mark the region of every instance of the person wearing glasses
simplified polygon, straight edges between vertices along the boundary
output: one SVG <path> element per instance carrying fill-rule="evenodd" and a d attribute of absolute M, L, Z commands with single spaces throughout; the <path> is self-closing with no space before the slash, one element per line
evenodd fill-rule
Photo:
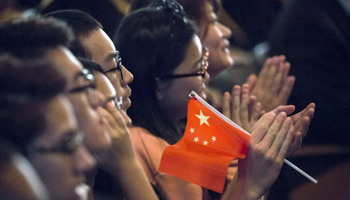
<path fill-rule="evenodd" d="M 133 121 L 133 126 L 130 130 L 133 144 L 136 153 L 150 182 L 161 190 L 168 199 L 204 199 L 208 197 L 206 191 L 199 186 L 160 172 L 158 170 L 163 150 L 170 144 L 176 143 L 182 136 L 181 122 L 187 115 L 188 94 L 193 90 L 200 96 L 205 99 L 206 95 L 205 88 L 209 80 L 208 67 L 208 52 L 202 45 L 197 33 L 197 29 L 194 23 L 187 18 L 182 8 L 176 1 L 164 0 L 129 14 L 120 24 L 114 41 L 121 53 L 125 65 L 135 76 L 135 80 L 129 85 L 133 90 L 132 100 L 133 104 L 129 109 L 129 113 Z M 253 150 L 248 153 L 247 158 L 239 162 L 239 175 L 235 187 L 231 187 L 225 194 L 224 198 L 239 199 L 257 199 L 261 197 L 276 179 L 283 163 L 283 159 L 290 143 L 291 138 L 294 133 L 291 119 L 285 116 L 291 109 L 280 107 L 271 113 L 264 114 L 251 132 L 251 138 L 255 138 L 260 134 L 264 135 L 260 144 L 255 143 L 253 139 L 250 145 Z M 289 131 L 278 130 L 284 139 L 276 141 L 287 149 L 279 150 L 280 154 L 276 157 L 268 156 L 273 147 L 259 150 L 258 145 L 265 144 L 269 134 L 255 127 L 266 127 L 265 131 L 274 129 L 266 123 L 267 119 L 272 120 L 271 115 L 276 123 L 284 123 Z M 253 171 L 255 175 L 247 173 L 247 166 Z M 272 165 L 266 164 L 272 161 Z"/>
<path fill-rule="evenodd" d="M 79 10 L 61 10 L 45 14 L 45 16 L 52 17 L 66 22 L 72 29 L 77 39 L 72 44 L 70 49 L 75 56 L 88 59 L 100 65 L 108 79 L 110 80 L 116 91 L 118 100 L 122 98 L 121 112 L 123 113 L 123 116 L 128 125 L 131 125 L 131 120 L 126 113 L 131 104 L 130 98 L 131 94 L 131 90 L 128 85 L 133 81 L 133 76 L 122 64 L 122 60 L 120 56 L 120 52 L 116 49 L 112 41 L 106 33 L 104 32 L 103 27 L 99 22 L 87 13 Z"/>
<path fill-rule="evenodd" d="M 85 179 L 85 173 L 95 167 L 95 160 L 83 144 L 84 133 L 79 130 L 77 121 L 71 104 L 65 92 L 65 87 L 67 83 L 66 79 L 60 71 L 52 63 L 45 60 L 19 60 L 6 54 L 0 57 L 0 89 L 2 92 L 0 96 L 1 115 L 0 118 L 0 131 L 1 137 L 5 138 L 14 144 L 20 151 L 30 162 L 34 167 L 48 191 L 51 199 L 77 199 L 75 200 L 87 199 L 89 188 L 86 184 Z M 36 184 L 34 178 L 31 183 Z M 18 191 L 23 189 L 17 186 Z"/>
<path fill-rule="evenodd" d="M 109 188 L 107 192 L 103 191 L 104 195 L 113 195 L 113 198 L 120 198 L 123 196 L 128 199 L 158 199 L 147 179 L 134 153 L 129 135 L 129 130 L 127 126 L 131 126 L 131 120 L 126 113 L 131 104 L 130 98 L 131 94 L 131 88 L 127 85 L 133 81 L 133 75 L 122 65 L 120 55 L 111 40 L 102 29 L 102 25 L 91 16 L 84 12 L 76 10 L 63 10 L 46 14 L 45 17 L 54 18 L 66 22 L 72 29 L 76 37 L 69 48 L 75 56 L 94 62 L 100 66 L 104 75 L 111 83 L 116 91 L 117 106 L 120 105 L 121 109 L 118 111 L 116 107 L 111 102 L 106 104 L 107 111 L 101 108 L 101 113 L 106 119 L 109 133 L 112 140 L 112 145 L 109 150 L 93 155 L 97 158 L 99 170 L 97 174 L 92 174 L 90 178 L 91 184 L 97 187 L 104 184 L 109 181 L 113 186 Z M 101 172 L 105 177 L 100 176 Z"/>
<path fill-rule="evenodd" d="M 88 149 L 93 154 L 108 149 L 111 145 L 111 139 L 107 129 L 106 120 L 99 112 L 103 98 L 102 94 L 95 90 L 94 78 L 81 64 L 67 48 L 72 42 L 74 35 L 66 24 L 54 19 L 48 19 L 37 17 L 23 19 L 13 20 L 3 24 L 0 27 L 0 52 L 8 53 L 24 60 L 36 58 L 43 58 L 48 59 L 59 67 L 63 71 L 68 83 L 65 88 L 68 97 L 72 103 L 76 115 L 78 120 L 79 126 L 86 135 L 84 139 L 84 143 Z M 29 33 L 31 37 L 27 37 Z"/>
<path fill-rule="evenodd" d="M 84 69 L 82 65 L 68 48 L 73 40 L 74 35 L 70 28 L 64 22 L 48 17 L 44 18 L 31 18 L 9 22 L 0 26 L 1 43 L 0 52 L 5 52 L 13 54 L 24 60 L 31 58 L 45 58 L 51 61 L 59 67 L 63 72 L 68 83 L 65 89 L 68 97 L 72 104 L 78 119 L 79 126 L 85 133 L 84 144 L 92 155 L 98 160 L 99 165 L 103 159 L 105 165 L 112 169 L 115 180 L 121 182 L 121 188 L 130 199 L 157 199 L 153 191 L 141 169 L 139 164 L 133 154 L 131 143 L 126 125 L 121 113 L 112 104 L 108 103 L 107 108 L 110 116 L 107 120 L 106 111 L 102 106 L 104 98 L 100 91 L 95 90 L 96 85 L 94 77 L 88 70 Z M 113 123 L 109 124 L 110 118 L 114 119 Z M 93 179 L 89 181 L 89 185 L 93 185 Z M 29 33 L 31 37 L 26 37 Z"/>

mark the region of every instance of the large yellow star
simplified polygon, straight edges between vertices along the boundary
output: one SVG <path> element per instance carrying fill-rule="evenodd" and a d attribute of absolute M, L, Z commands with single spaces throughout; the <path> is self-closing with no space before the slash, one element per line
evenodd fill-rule
<path fill-rule="evenodd" d="M 207 121 L 209 117 L 210 119 L 210 116 L 204 116 L 202 112 L 202 110 L 200 110 L 200 115 L 196 115 L 196 118 L 197 116 L 200 120 L 200 125 L 202 125 L 204 123 L 208 125 L 209 126 L 210 126 L 208 122 Z"/>

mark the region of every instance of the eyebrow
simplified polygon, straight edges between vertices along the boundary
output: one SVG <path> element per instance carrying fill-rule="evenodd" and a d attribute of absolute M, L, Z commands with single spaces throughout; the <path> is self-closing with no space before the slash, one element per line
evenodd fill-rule
<path fill-rule="evenodd" d="M 109 54 L 108 55 L 105 60 L 108 61 L 106 60 L 110 60 L 117 57 L 118 53 L 117 55 L 117 51 Z"/>

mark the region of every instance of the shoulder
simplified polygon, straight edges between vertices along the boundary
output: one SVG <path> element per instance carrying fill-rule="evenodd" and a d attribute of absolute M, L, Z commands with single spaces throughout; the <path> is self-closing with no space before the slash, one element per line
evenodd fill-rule
<path fill-rule="evenodd" d="M 141 127 L 131 127 L 130 130 L 131 137 L 136 139 L 145 141 L 156 144 L 156 143 L 160 143 L 158 144 L 162 146 L 164 145 L 167 146 L 169 145 L 166 141 L 159 137 L 153 135 L 152 133 L 145 129 Z"/>
<path fill-rule="evenodd" d="M 170 145 L 166 142 L 166 141 L 159 137 L 155 136 L 152 134 L 147 130 L 141 127 L 131 127 L 130 129 L 130 133 L 132 141 L 133 144 L 136 151 L 142 152 L 146 151 L 149 156 L 161 157 L 162 154 L 165 148 L 166 147 Z"/>

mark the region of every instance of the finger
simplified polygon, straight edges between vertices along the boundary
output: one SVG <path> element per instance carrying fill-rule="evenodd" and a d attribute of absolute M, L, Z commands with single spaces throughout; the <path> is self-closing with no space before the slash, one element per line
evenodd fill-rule
<path fill-rule="evenodd" d="M 231 99 L 230 94 L 229 92 L 225 92 L 223 96 L 223 100 L 222 111 L 223 115 L 224 115 L 230 119 L 231 119 L 231 110 L 230 103 Z"/>
<path fill-rule="evenodd" d="M 310 124 L 310 118 L 308 117 L 304 117 L 302 121 L 301 122 L 301 126 L 297 129 L 294 130 L 297 132 L 301 132 L 299 133 L 303 136 L 301 137 L 305 137 L 307 134 L 308 129 Z"/>
<path fill-rule="evenodd" d="M 262 87 L 267 89 L 271 89 L 273 86 L 273 81 L 277 73 L 278 69 L 278 57 L 276 56 L 274 56 L 272 60 L 271 65 L 266 75 L 266 79 L 263 84 Z"/>
<path fill-rule="evenodd" d="M 268 129 L 267 132 L 263 138 L 261 142 L 261 145 L 267 149 L 269 149 L 270 148 L 272 144 L 279 132 L 280 128 L 284 122 L 287 117 L 287 115 L 285 112 L 281 112 L 281 113 L 277 115 L 276 119 L 274 121 Z"/>
<path fill-rule="evenodd" d="M 286 156 L 290 156 L 291 155 L 296 151 L 299 149 L 300 149 L 302 142 L 302 134 L 301 136 L 300 132 L 296 133 L 295 132 L 294 130 L 294 134 L 290 145 Z"/>
<path fill-rule="evenodd" d="M 278 97 L 281 101 L 281 105 L 285 105 L 287 102 L 290 96 L 292 90 L 295 83 L 295 77 L 293 76 L 289 76 L 284 83 L 279 93 Z"/>
<path fill-rule="evenodd" d="M 284 121 L 273 142 L 270 149 L 274 154 L 275 152 L 275 156 L 277 156 L 277 154 L 279 151 L 284 141 L 289 130 L 292 125 L 292 121 L 288 116 Z"/>
<path fill-rule="evenodd" d="M 249 87 L 249 91 L 252 92 L 252 90 L 254 90 L 256 83 L 257 77 L 253 74 L 251 74 L 248 78 L 246 82 L 247 83 Z"/>
<path fill-rule="evenodd" d="M 310 103 L 307 107 L 298 113 L 295 114 L 291 116 L 292 119 L 295 125 L 300 119 L 301 119 L 305 116 L 309 116 L 311 119 L 313 115 L 315 110 L 315 105 L 314 103 Z M 310 109 L 314 109 L 310 111 L 310 114 L 309 111 Z"/>
<path fill-rule="evenodd" d="M 249 98 L 248 109 L 249 121 L 251 120 L 256 108 L 255 109 L 256 103 L 256 97 L 253 95 L 252 94 Z"/>
<path fill-rule="evenodd" d="M 232 92 L 231 96 L 232 95 L 231 99 L 232 101 L 232 108 L 231 115 L 232 121 L 233 121 L 241 126 L 240 117 L 240 98 L 241 90 L 240 86 L 236 85 L 233 88 Z"/>
<path fill-rule="evenodd" d="M 253 124 L 262 116 L 261 113 L 262 112 L 261 109 L 261 103 L 260 102 L 256 103 L 256 104 L 254 108 L 254 110 L 251 116 L 251 124 Z"/>
<path fill-rule="evenodd" d="M 295 106 L 291 105 L 287 105 L 283 106 L 279 106 L 270 112 L 273 112 L 277 115 L 282 112 L 284 112 L 288 115 L 294 112 L 295 108 Z"/>
<path fill-rule="evenodd" d="M 264 85 L 265 84 L 264 82 L 268 76 L 268 73 L 270 70 L 272 62 L 272 57 L 271 59 L 270 57 L 266 59 L 262 68 L 258 76 L 259 77 L 256 84 L 260 86 Z"/>
<path fill-rule="evenodd" d="M 280 91 L 283 86 L 284 71 L 285 69 L 284 63 L 280 63 L 276 68 L 277 69 L 275 77 L 272 79 L 271 83 L 272 83 L 271 87 L 271 91 L 273 95 L 277 96 L 279 91 Z"/>
<path fill-rule="evenodd" d="M 240 107 L 240 120 L 242 124 L 243 128 L 247 130 L 249 127 L 249 122 L 248 105 L 249 101 L 248 86 L 247 84 L 243 84 L 242 89 L 242 99 Z"/>
<path fill-rule="evenodd" d="M 272 112 L 270 112 L 265 114 L 253 125 L 252 130 L 250 138 L 250 143 L 255 144 L 257 144 L 262 140 L 266 133 L 268 129 L 274 121 L 276 117 L 276 114 Z"/>
<path fill-rule="evenodd" d="M 106 106 L 106 107 L 109 112 L 113 117 L 118 126 L 126 126 L 126 125 L 122 116 L 122 115 L 118 109 L 117 111 L 117 108 L 110 102 L 108 102 Z"/>
<path fill-rule="evenodd" d="M 294 127 L 292 126 L 290 126 L 290 128 L 284 141 L 281 147 L 279 152 L 278 153 L 276 160 L 277 162 L 283 164 L 284 160 L 286 156 L 291 142 L 293 137 L 293 131 Z"/>

